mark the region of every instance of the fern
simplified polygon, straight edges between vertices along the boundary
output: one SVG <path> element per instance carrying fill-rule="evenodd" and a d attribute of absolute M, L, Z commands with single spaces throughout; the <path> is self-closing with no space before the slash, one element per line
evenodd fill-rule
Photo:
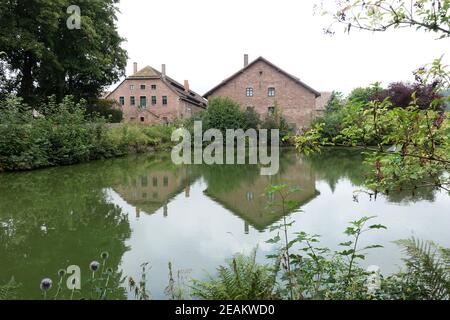
<path fill-rule="evenodd" d="M 203 299 L 224 300 L 261 300 L 274 299 L 275 295 L 274 291 L 276 280 L 276 276 L 269 267 L 256 263 L 256 251 L 255 249 L 249 257 L 241 254 L 235 256 L 230 260 L 226 266 L 220 266 L 217 270 L 217 277 L 209 276 L 208 281 L 193 281 L 192 292 L 193 296 Z"/>
<path fill-rule="evenodd" d="M 0 285 L 0 300 L 11 300 L 16 298 L 16 294 L 17 290 L 20 286 L 15 280 L 13 276 L 10 281 L 5 285 Z"/>
<path fill-rule="evenodd" d="M 406 291 L 411 293 L 407 298 L 434 300 L 446 300 L 450 298 L 450 250 L 441 247 L 430 241 L 422 241 L 413 238 L 406 240 L 400 240 L 395 243 L 402 247 L 406 258 L 403 259 L 407 268 L 407 272 L 401 275 L 403 281 L 409 289 Z"/>

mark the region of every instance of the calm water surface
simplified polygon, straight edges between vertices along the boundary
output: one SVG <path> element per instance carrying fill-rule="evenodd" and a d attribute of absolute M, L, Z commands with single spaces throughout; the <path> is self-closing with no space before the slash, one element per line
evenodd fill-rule
<path fill-rule="evenodd" d="M 174 269 L 187 277 L 202 278 L 236 252 L 249 252 L 258 245 L 260 261 L 275 248 L 265 242 L 274 234 L 268 228 L 279 221 L 282 213 L 266 207 L 269 199 L 263 194 L 267 185 L 284 183 L 302 188 L 294 198 L 302 205 L 289 215 L 295 222 L 291 232 L 303 231 L 322 235 L 323 244 L 335 248 L 337 243 L 346 241 L 343 231 L 349 221 L 370 215 L 377 215 L 376 222 L 387 226 L 388 230 L 376 231 L 364 237 L 361 244 L 383 244 L 385 248 L 371 251 L 365 265 L 378 264 L 384 272 L 395 272 L 401 265 L 401 255 L 393 241 L 413 236 L 434 241 L 450 248 L 450 198 L 446 193 L 433 190 L 422 190 L 414 195 L 408 192 L 374 200 L 363 194 L 354 199 L 354 191 L 361 189 L 364 171 L 360 154 L 350 150 L 334 149 L 313 157 L 303 157 L 291 151 L 282 152 L 279 175 L 271 177 L 260 176 L 258 166 L 174 166 L 168 154 L 140 156 L 30 172 L 0 174 L 0 283 L 5 283 L 13 276 L 20 284 L 19 297 L 28 299 L 41 298 L 39 283 L 42 278 L 49 277 L 57 281 L 56 271 L 73 264 L 81 266 L 83 277 L 91 277 L 88 266 L 92 260 L 98 260 L 102 250 L 110 253 L 109 265 L 119 272 L 122 278 L 130 275 L 139 280 L 140 264 L 149 262 L 147 284 L 153 298 L 165 299 L 164 290 L 168 283 L 168 262 L 172 262 Z M 114 298 L 132 297 L 124 289 L 116 292 Z M 111 285 L 127 288 L 126 282 L 120 286 L 118 277 Z"/>

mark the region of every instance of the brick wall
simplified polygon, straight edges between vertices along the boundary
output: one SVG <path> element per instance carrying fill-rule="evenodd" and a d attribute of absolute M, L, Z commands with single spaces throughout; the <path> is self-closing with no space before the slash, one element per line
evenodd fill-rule
<path fill-rule="evenodd" d="M 221 96 L 222 97 L 229 97 L 240 103 L 243 108 L 254 107 L 256 112 L 260 114 L 262 120 L 267 115 L 269 107 L 274 105 L 275 101 L 280 108 L 288 123 L 296 125 L 297 129 L 308 126 L 315 115 L 315 105 L 316 97 L 314 93 L 302 86 L 292 79 L 263 61 L 257 61 L 239 75 L 217 89 L 208 98 Z M 246 97 L 246 87 L 253 87 L 253 97 Z M 268 87 L 275 87 L 275 97 L 269 97 L 268 93 Z"/>
<path fill-rule="evenodd" d="M 108 99 L 116 101 L 118 106 L 123 112 L 123 121 L 130 123 L 156 124 L 159 123 L 172 122 L 177 119 L 181 119 L 189 117 L 193 114 L 203 109 L 189 103 L 180 100 L 178 95 L 174 91 L 170 89 L 168 85 L 159 79 L 126 79 L 119 87 L 108 96 Z M 147 97 L 147 107 L 139 110 L 140 99 L 141 95 Z M 119 106 L 119 101 L 120 97 L 125 97 L 125 102 L 124 106 Z M 168 104 L 163 106 L 162 97 L 167 96 Z M 130 99 L 131 95 L 135 97 L 135 105 L 131 106 Z M 156 96 L 156 104 L 152 106 L 152 96 Z M 156 85 L 156 90 L 152 90 L 151 85 Z M 141 90 L 141 85 L 145 85 L 145 90 Z M 130 88 L 134 85 L 134 89 Z"/>

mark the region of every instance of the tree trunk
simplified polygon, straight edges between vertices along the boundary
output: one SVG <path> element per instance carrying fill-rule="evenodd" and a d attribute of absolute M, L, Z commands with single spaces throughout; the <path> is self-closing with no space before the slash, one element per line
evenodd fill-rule
<path fill-rule="evenodd" d="M 23 64 L 21 69 L 22 77 L 19 92 L 19 96 L 23 98 L 26 103 L 30 103 L 32 99 L 33 95 L 33 78 L 32 71 L 34 64 L 34 58 L 30 52 L 25 52 Z"/>

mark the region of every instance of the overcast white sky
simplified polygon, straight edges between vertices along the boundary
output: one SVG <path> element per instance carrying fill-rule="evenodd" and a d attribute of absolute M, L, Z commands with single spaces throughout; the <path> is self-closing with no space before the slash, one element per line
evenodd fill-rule
<path fill-rule="evenodd" d="M 412 80 L 412 71 L 446 53 L 445 63 L 450 64 L 450 39 L 435 40 L 436 34 L 418 32 L 413 29 L 397 30 L 374 34 L 369 32 L 353 31 L 348 35 L 339 29 L 333 38 L 324 34 L 323 29 L 331 20 L 313 14 L 313 6 L 318 0 L 149 0 L 121 0 L 118 25 L 120 35 L 128 40 L 124 45 L 129 54 L 127 75 L 131 74 L 133 61 L 138 62 L 139 68 L 150 65 L 159 70 L 162 63 L 167 64 L 167 74 L 180 82 L 188 78 L 192 90 L 203 94 L 243 66 L 243 54 L 248 53 L 251 61 L 259 56 L 264 57 L 319 91 L 339 90 L 346 93 L 355 87 L 369 85 L 377 80 L 385 83 L 401 80 Z"/>

